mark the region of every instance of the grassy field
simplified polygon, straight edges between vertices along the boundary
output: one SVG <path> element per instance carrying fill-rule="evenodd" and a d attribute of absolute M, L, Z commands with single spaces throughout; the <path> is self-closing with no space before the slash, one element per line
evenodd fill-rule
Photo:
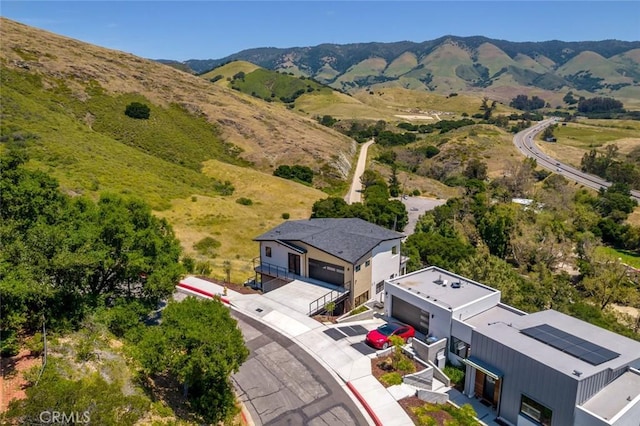
<path fill-rule="evenodd" d="M 259 255 L 257 244 L 252 239 L 283 222 L 283 214 L 288 213 L 291 220 L 309 218 L 312 204 L 319 199 L 326 198 L 327 194 L 312 188 L 257 171 L 213 160 L 204 163 L 203 173 L 217 180 L 230 180 L 236 188 L 232 196 L 205 196 L 195 193 L 191 197 L 172 200 L 171 208 L 158 213 L 170 221 L 179 237 L 185 253 L 201 261 L 210 261 L 213 267 L 213 275 L 220 279 L 225 278 L 222 265 L 225 260 L 230 261 L 232 266 L 231 276 L 232 282 L 242 282 L 252 275 L 253 268 L 252 259 Z M 192 245 L 206 237 L 211 237 L 221 243 L 215 257 L 199 255 Z M 252 200 L 252 205 L 243 205 L 235 201 L 242 197 Z"/>
<path fill-rule="evenodd" d="M 538 136 L 538 145 L 544 152 L 553 157 L 578 167 L 584 154 L 593 149 L 602 152 L 605 145 L 616 144 L 620 149 L 618 154 L 623 155 L 629 154 L 633 149 L 637 149 L 640 145 L 640 122 L 629 120 L 591 120 L 583 119 L 576 123 L 569 123 L 565 126 L 559 125 L 554 132 L 557 138 L 557 143 L 545 143 Z"/>
<path fill-rule="evenodd" d="M 309 96 L 314 96 L 318 93 L 324 92 L 328 93 L 333 91 L 333 90 L 314 81 L 303 77 L 295 77 L 287 74 L 279 73 L 261 68 L 257 68 L 252 72 L 245 74 L 244 78 L 233 80 L 230 85 L 249 95 L 278 102 L 291 102 L 302 94 L 309 93 Z"/>
<path fill-rule="evenodd" d="M 217 76 L 221 75 L 223 78 L 217 80 L 215 84 L 225 87 L 229 86 L 230 79 L 239 72 L 243 72 L 248 74 L 261 67 L 249 62 L 243 61 L 234 61 L 216 68 L 204 74 L 199 77 L 209 80 Z"/>
<path fill-rule="evenodd" d="M 597 248 L 597 251 L 614 259 L 620 259 L 624 263 L 637 269 L 640 269 L 640 256 L 632 252 L 624 250 L 617 250 L 613 248 L 609 247 L 602 246 Z"/>

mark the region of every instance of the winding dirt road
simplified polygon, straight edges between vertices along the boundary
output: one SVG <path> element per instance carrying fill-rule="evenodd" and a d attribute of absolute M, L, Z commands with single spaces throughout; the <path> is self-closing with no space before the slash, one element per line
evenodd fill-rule
<path fill-rule="evenodd" d="M 351 185 L 350 189 L 346 197 L 345 196 L 345 201 L 350 204 L 362 201 L 362 185 L 360 181 L 360 178 L 364 172 L 366 166 L 367 154 L 369 146 L 374 143 L 374 139 L 371 140 L 363 144 L 361 147 L 356 168 Z"/>

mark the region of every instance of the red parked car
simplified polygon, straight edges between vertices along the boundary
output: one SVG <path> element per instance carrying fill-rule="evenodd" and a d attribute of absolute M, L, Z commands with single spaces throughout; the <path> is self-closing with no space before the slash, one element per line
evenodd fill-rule
<path fill-rule="evenodd" d="M 408 344 L 415 335 L 415 330 L 412 326 L 398 323 L 387 323 L 374 330 L 371 330 L 366 336 L 366 342 L 370 345 L 378 349 L 386 349 L 393 344 L 389 341 L 390 336 L 399 336 Z"/>

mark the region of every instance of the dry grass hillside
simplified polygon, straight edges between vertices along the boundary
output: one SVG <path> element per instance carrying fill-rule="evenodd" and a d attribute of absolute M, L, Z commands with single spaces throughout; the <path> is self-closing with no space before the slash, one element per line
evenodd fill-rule
<path fill-rule="evenodd" d="M 140 94 L 159 106 L 178 104 L 195 114 L 203 114 L 210 123 L 217 123 L 225 140 L 244 149 L 242 157 L 254 163 L 258 168 L 267 169 L 281 163 L 298 163 L 316 165 L 331 161 L 341 152 L 351 159 L 352 144 L 349 139 L 325 127 L 319 125 L 311 119 L 289 111 L 282 105 L 269 104 L 213 84 L 203 79 L 155 62 L 143 59 L 124 52 L 106 49 L 37 29 L 3 18 L 0 27 L 0 48 L 2 64 L 13 69 L 42 76 L 52 85 L 57 81 L 64 80 L 75 96 L 86 97 L 85 85 L 96 81 L 107 93 L 115 95 L 133 93 Z"/>

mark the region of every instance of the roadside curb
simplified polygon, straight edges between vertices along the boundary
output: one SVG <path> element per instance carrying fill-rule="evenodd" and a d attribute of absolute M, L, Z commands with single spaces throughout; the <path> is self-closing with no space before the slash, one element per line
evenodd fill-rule
<path fill-rule="evenodd" d="M 188 284 L 180 283 L 176 286 L 180 289 L 183 289 L 188 291 L 214 299 L 217 299 L 226 304 L 230 306 L 231 302 L 226 296 L 222 296 L 217 294 L 213 294 L 204 290 L 195 287 Z"/>
<path fill-rule="evenodd" d="M 350 381 L 345 383 L 352 393 L 353 393 L 363 406 L 371 418 L 374 422 L 376 426 L 383 426 L 383 424 L 377 416 L 373 410 L 368 403 L 351 382 Z"/>

